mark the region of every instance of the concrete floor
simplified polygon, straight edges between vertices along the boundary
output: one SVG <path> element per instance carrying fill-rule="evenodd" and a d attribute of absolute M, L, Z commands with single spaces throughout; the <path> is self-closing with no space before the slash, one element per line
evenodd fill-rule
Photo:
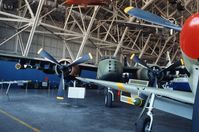
<path fill-rule="evenodd" d="M 115 103 L 115 107 L 109 108 L 104 107 L 104 100 L 103 93 L 96 90 L 87 90 L 86 97 L 84 100 L 75 101 L 71 99 L 65 99 L 64 101 L 60 102 L 55 99 L 56 95 L 56 91 L 54 90 L 49 91 L 45 90 L 37 89 L 39 90 L 29 89 L 26 94 L 24 89 L 17 89 L 11 88 L 9 93 L 10 97 L 10 101 L 5 95 L 5 89 L 0 92 L 0 132 L 33 132 L 31 131 L 40 132 L 38 131 L 47 132 L 134 132 L 134 124 L 140 112 L 141 108 L 136 107 L 132 106 L 122 103 Z M 191 121 L 186 119 L 168 114 L 160 111 L 154 110 L 155 120 L 153 131 L 160 132 L 187 132 L 191 131 Z"/>

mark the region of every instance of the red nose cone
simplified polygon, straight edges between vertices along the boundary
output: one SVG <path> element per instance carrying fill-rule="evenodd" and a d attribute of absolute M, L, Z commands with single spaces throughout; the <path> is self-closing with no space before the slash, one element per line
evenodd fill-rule
<path fill-rule="evenodd" d="M 199 13 L 198 13 L 196 14 L 195 14 L 190 17 L 186 20 L 181 32 L 180 37 L 180 45 L 183 52 L 189 57 L 193 59 L 198 59 L 199 57 Z"/>

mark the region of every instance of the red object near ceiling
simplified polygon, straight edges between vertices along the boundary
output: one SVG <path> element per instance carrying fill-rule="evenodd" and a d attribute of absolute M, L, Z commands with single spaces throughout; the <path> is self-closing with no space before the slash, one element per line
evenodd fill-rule
<path fill-rule="evenodd" d="M 190 17 L 186 20 L 184 25 L 183 26 L 180 36 L 180 45 L 183 52 L 189 57 L 193 59 L 199 59 L 199 13 L 198 13 L 196 14 L 195 14 Z"/>

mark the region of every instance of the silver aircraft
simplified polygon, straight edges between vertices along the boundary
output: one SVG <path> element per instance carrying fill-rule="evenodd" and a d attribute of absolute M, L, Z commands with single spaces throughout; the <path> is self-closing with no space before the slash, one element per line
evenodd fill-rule
<path fill-rule="evenodd" d="M 179 91 L 175 90 L 171 91 L 172 90 L 158 88 L 157 84 L 159 76 L 163 73 L 161 70 L 155 68 L 149 69 L 152 74 L 153 82 L 154 82 L 152 87 L 135 85 L 133 84 L 127 84 L 116 82 L 107 81 L 91 79 L 78 77 L 76 78 L 84 82 L 90 83 L 94 83 L 100 85 L 127 92 L 132 93 L 139 92 L 144 93 L 148 95 L 144 108 L 140 115 L 136 124 L 136 132 L 141 132 L 145 131 L 147 132 L 152 131 L 152 125 L 154 120 L 152 110 L 155 108 L 186 118 L 192 120 L 192 131 L 195 132 L 199 131 L 199 124 L 198 126 L 199 118 L 199 89 L 198 91 L 199 85 L 199 36 L 199 13 L 193 15 L 186 20 L 182 28 L 179 26 L 173 24 L 167 20 L 146 11 L 136 8 L 129 7 L 125 9 L 125 12 L 132 16 L 134 16 L 140 19 L 169 28 L 173 29 L 177 31 L 181 31 L 180 36 L 180 46 L 182 53 L 182 55 L 186 68 L 190 74 L 189 77 L 189 84 L 191 88 L 191 92 Z M 134 55 L 130 57 L 136 62 L 140 63 L 139 58 Z M 145 115 L 143 114 L 145 110 L 147 110 Z M 131 101 L 137 101 L 136 99 Z M 149 68 L 151 67 L 146 67 Z"/>

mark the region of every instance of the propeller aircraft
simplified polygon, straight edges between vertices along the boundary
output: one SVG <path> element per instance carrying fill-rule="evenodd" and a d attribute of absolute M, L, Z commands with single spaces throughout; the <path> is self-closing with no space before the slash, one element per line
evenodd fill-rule
<path fill-rule="evenodd" d="M 38 54 L 46 60 L 56 65 L 57 66 L 56 70 L 57 69 L 61 71 L 61 77 L 59 86 L 58 91 L 57 99 L 62 99 L 60 100 L 64 99 L 65 82 L 64 79 L 65 81 L 64 77 L 65 78 L 64 76 L 68 76 L 70 75 L 73 76 L 74 74 L 72 75 L 71 72 L 75 73 L 76 70 L 77 72 L 77 67 L 76 67 L 77 65 L 85 62 L 91 59 L 92 59 L 92 55 L 90 53 L 82 56 L 82 57 L 79 58 L 75 60 L 71 63 L 65 61 L 65 63 L 63 64 L 61 64 L 49 54 L 49 53 L 42 49 L 41 48 L 38 52 Z"/>
<path fill-rule="evenodd" d="M 158 69 L 156 68 L 152 68 L 148 66 L 137 57 L 134 55 L 131 56 L 132 59 L 138 63 L 145 66 L 149 70 L 151 74 L 151 78 L 153 81 L 153 86 L 149 87 L 145 86 L 146 87 L 130 84 L 126 84 L 118 82 L 105 81 L 85 78 L 77 77 L 76 78 L 84 82 L 90 83 L 94 83 L 100 85 L 113 88 L 114 89 L 124 91 L 131 93 L 140 92 L 144 93 L 148 95 L 145 105 L 137 121 L 136 126 L 136 132 L 144 132 L 142 131 L 148 132 L 152 130 L 152 126 L 154 118 L 152 111 L 155 108 L 159 108 L 164 111 L 172 113 L 176 115 L 184 117 L 188 119 L 192 119 L 192 131 L 197 132 L 199 129 L 198 123 L 199 121 L 199 51 L 199 44 L 198 46 L 199 40 L 199 13 L 194 14 L 187 19 L 182 27 L 174 24 L 156 15 L 146 11 L 137 8 L 127 7 L 125 10 L 125 12 L 132 16 L 136 17 L 155 24 L 178 31 L 181 31 L 180 36 L 180 46 L 185 66 L 190 74 L 189 77 L 189 84 L 191 88 L 191 92 L 189 92 L 174 90 L 173 91 L 165 89 L 158 88 L 157 84 L 159 80 L 160 76 L 162 76 L 163 70 Z M 165 106 L 161 109 L 157 102 L 158 99 L 163 101 Z M 146 109 L 148 109 L 145 116 L 142 115 Z M 159 94 L 161 96 L 155 96 Z"/>
<path fill-rule="evenodd" d="M 25 69 L 36 69 L 42 71 L 47 74 L 56 74 L 61 77 L 58 90 L 57 99 L 64 99 L 65 80 L 65 79 L 70 80 L 74 80 L 76 76 L 78 76 L 82 69 L 83 70 L 88 68 L 87 67 L 91 68 L 93 67 L 91 65 L 83 64 L 80 63 L 84 63 L 89 60 L 92 59 L 92 55 L 90 53 L 86 54 L 79 58 L 78 58 L 72 62 L 71 61 L 70 59 L 62 59 L 58 61 L 47 52 L 43 49 L 40 49 L 38 52 L 39 55 L 45 59 L 37 58 L 32 58 L 20 56 L 16 56 L 4 54 L 0 54 L 0 59 L 3 60 L 13 61 L 17 61 L 19 62 L 15 64 L 15 68 L 18 70 Z"/>

